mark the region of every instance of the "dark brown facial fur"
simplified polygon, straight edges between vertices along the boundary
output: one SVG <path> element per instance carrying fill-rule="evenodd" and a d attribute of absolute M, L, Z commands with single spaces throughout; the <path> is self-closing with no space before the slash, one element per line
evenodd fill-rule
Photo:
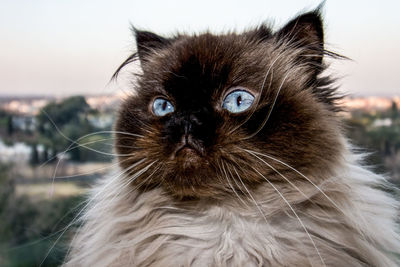
<path fill-rule="evenodd" d="M 120 110 L 116 128 L 117 133 L 116 149 L 120 155 L 119 160 L 121 167 L 136 178 L 131 184 L 143 190 L 160 186 L 168 193 L 178 198 L 223 198 L 234 193 L 244 192 L 243 186 L 253 189 L 265 181 L 263 175 L 276 184 L 287 183 L 279 174 L 283 174 L 296 184 L 304 182 L 283 164 L 255 153 L 261 153 L 279 160 L 307 175 L 316 182 L 330 172 L 337 161 L 341 150 L 335 91 L 331 86 L 332 80 L 322 74 L 325 67 L 322 57 L 332 54 L 324 50 L 322 22 L 319 13 L 315 11 L 299 16 L 275 33 L 264 25 L 241 34 L 231 33 L 220 35 L 208 33 L 193 36 L 179 35 L 167 39 L 152 33 L 135 30 L 138 52 L 127 59 L 116 72 L 139 57 L 143 72 L 138 78 L 135 95 L 126 99 Z M 239 113 L 231 113 L 221 107 L 226 94 L 236 89 L 244 89 L 256 97 L 249 110 Z M 155 115 L 152 110 L 152 103 L 159 96 L 171 102 L 175 111 L 161 117 Z M 267 168 L 260 158 L 267 162 L 271 167 Z"/>

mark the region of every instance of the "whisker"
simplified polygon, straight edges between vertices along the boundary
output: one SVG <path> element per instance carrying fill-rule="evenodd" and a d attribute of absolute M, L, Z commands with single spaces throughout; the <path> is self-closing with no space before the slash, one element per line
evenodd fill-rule
<path fill-rule="evenodd" d="M 304 230 L 312 243 L 312 244 L 316 251 L 323 265 L 326 266 L 326 265 L 315 243 L 304 224 L 300 218 L 297 213 L 292 206 L 282 194 L 275 186 L 272 182 L 271 182 L 262 174 L 255 168 L 253 166 L 253 170 L 255 171 L 269 183 L 282 199 L 288 206 L 296 217 Z"/>
<path fill-rule="evenodd" d="M 265 161 L 259 157 L 257 155 L 250 152 L 247 152 L 252 155 L 258 159 L 265 164 L 283 178 L 298 191 L 304 196 L 307 200 L 312 201 L 310 198 L 310 196 L 308 196 L 303 192 L 294 184 L 285 176 L 270 164 Z"/>
<path fill-rule="evenodd" d="M 88 203 L 87 202 L 83 208 L 82 208 L 80 212 L 78 212 L 72 220 L 64 229 L 59 236 L 55 241 L 46 254 L 44 258 L 41 262 L 39 266 L 40 267 L 42 266 L 44 262 L 47 258 L 52 250 L 61 238 L 70 227 L 74 224 L 75 224 L 80 215 L 82 214 L 84 210 L 86 210 L 89 205 L 109 186 L 117 179 L 125 173 L 135 167 L 142 162 L 146 160 L 146 158 L 144 158 L 131 166 L 119 174 L 114 177 L 103 186 L 101 190 L 94 195 Z"/>
<path fill-rule="evenodd" d="M 311 184 L 329 200 L 337 209 L 343 213 L 343 212 L 341 209 L 328 195 L 318 186 L 310 179 L 299 171 L 293 167 L 286 163 L 280 160 L 266 154 L 260 153 L 258 152 L 245 149 L 243 150 L 247 152 L 257 154 L 268 158 L 277 162 L 287 167 L 295 172 L 305 179 Z"/>
<path fill-rule="evenodd" d="M 247 152 L 252 155 L 268 166 L 271 169 L 277 173 L 283 178 L 292 186 L 303 196 L 309 201 L 316 206 L 319 207 L 319 205 L 312 200 L 310 196 L 308 196 L 297 186 L 293 183 L 285 176 L 270 164 L 265 161 L 259 157 L 257 155 L 250 152 Z M 327 217 L 331 217 L 331 215 L 328 215 L 321 207 L 320 209 Z"/>
<path fill-rule="evenodd" d="M 272 83 L 273 77 L 273 67 L 278 60 L 283 56 L 284 56 L 287 50 L 286 49 L 282 49 L 276 57 L 268 69 L 266 74 L 264 77 L 261 87 L 260 91 L 259 96 L 257 99 L 257 102 L 254 109 L 252 111 L 246 118 L 246 119 L 232 130 L 228 133 L 230 134 L 237 130 L 239 128 L 249 120 L 252 116 L 256 110 L 259 104 L 262 94 L 264 90 L 266 81 L 269 74 L 271 71 L 271 75 L 270 82 L 268 88 L 269 90 L 270 88 Z M 267 118 L 264 124 L 261 128 L 265 126 L 266 121 L 268 121 L 268 119 L 278 96 L 281 89 L 284 81 L 282 83 L 282 84 L 279 89 L 272 106 L 267 116 Z M 285 47 L 291 47 L 295 48 L 296 45 L 298 45 L 298 42 L 293 42 L 291 40 L 289 44 L 281 44 L 281 46 L 285 45 Z M 308 64 L 302 64 L 297 66 L 298 68 Z M 257 133 L 262 129 L 260 129 L 255 133 Z M 287 76 L 290 72 L 289 72 L 285 75 Z M 285 76 L 284 80 L 287 78 Z"/>
<path fill-rule="evenodd" d="M 226 162 L 226 166 L 231 178 L 232 178 L 232 179 L 237 187 L 243 195 L 243 197 L 244 195 L 247 199 L 246 194 L 242 189 L 243 187 L 243 183 L 242 181 L 242 185 L 239 185 L 234 176 L 232 172 L 229 167 L 230 167 Z M 249 206 L 247 202 L 246 203 L 246 207 L 250 208 L 249 207 Z"/>
<path fill-rule="evenodd" d="M 104 155 L 113 156 L 117 156 L 115 157 L 122 156 L 131 156 L 136 154 L 138 152 L 127 153 L 129 154 L 124 154 L 108 153 L 100 151 L 90 148 L 86 146 L 81 146 L 93 151 Z M 57 163 L 53 174 L 53 179 L 50 194 L 52 196 L 54 192 L 54 181 L 57 174 L 58 168 L 61 162 L 61 158 L 60 158 Z M 68 150 L 70 150 L 70 148 L 73 143 L 78 144 L 75 140 L 63 153 L 62 151 L 62 155 L 65 155 Z M 81 138 L 84 138 L 88 136 L 85 136 Z"/>
<path fill-rule="evenodd" d="M 133 177 L 130 177 L 126 183 L 126 185 L 128 185 L 132 183 L 134 181 L 144 173 L 153 165 L 159 161 L 157 160 L 156 160 L 150 163 L 140 170 L 135 173 L 135 174 L 131 176 Z M 150 175 L 152 175 L 156 172 L 154 171 L 152 171 L 154 172 Z"/>
<path fill-rule="evenodd" d="M 273 69 L 272 69 L 274 65 L 278 60 L 280 57 L 284 55 L 284 53 L 282 50 L 274 60 L 268 69 L 265 75 L 262 83 L 261 88 L 259 95 L 258 99 L 257 97 L 257 102 L 254 109 L 252 111 L 246 118 L 244 121 L 237 126 L 231 131 L 228 133 L 230 134 L 237 130 L 239 128 L 247 122 L 252 116 L 256 110 L 256 109 L 258 106 L 262 96 L 267 78 L 270 72 L 271 72 L 271 76 L 270 81 L 268 88 L 268 90 L 271 86 L 273 78 Z"/>
<path fill-rule="evenodd" d="M 160 162 L 154 169 L 152 173 L 144 180 L 134 188 L 130 191 L 132 192 L 136 190 L 142 186 L 144 184 L 148 182 L 146 181 L 152 180 L 152 176 L 160 169 L 162 164 Z M 149 184 L 147 184 L 145 189 L 144 187 L 144 191 L 146 191 Z"/>
<path fill-rule="evenodd" d="M 49 239 L 55 236 L 64 230 L 64 228 L 61 228 L 61 229 L 48 235 L 43 237 L 39 239 L 34 240 L 34 241 L 23 244 L 16 246 L 12 247 L 2 251 L 3 252 L 9 252 L 15 250 L 21 249 L 22 248 L 31 246 L 37 244 L 41 242 Z M 80 203 L 74 207 L 74 208 L 69 211 L 62 217 L 61 217 L 53 228 L 57 226 L 64 218 L 84 204 L 85 204 L 85 200 L 84 202 Z"/>
<path fill-rule="evenodd" d="M 145 162 L 148 159 L 144 158 L 136 162 L 127 168 L 121 171 L 119 175 L 117 176 L 122 177 L 120 176 L 125 175 L 124 177 L 128 177 L 130 174 L 129 172 L 133 169 L 137 167 L 141 164 Z M 109 197 L 110 194 L 114 194 L 112 193 L 116 190 L 112 191 L 111 190 L 108 194 L 101 196 L 104 198 Z M 113 181 L 115 180 L 114 178 Z"/>
<path fill-rule="evenodd" d="M 85 206 L 84 209 L 83 207 L 78 215 L 78 216 L 75 216 L 74 220 L 70 223 L 73 224 L 78 221 L 78 219 L 82 220 L 84 216 L 83 216 L 80 218 L 78 217 L 91 203 L 94 199 L 97 199 L 94 197 L 92 198 L 91 198 Z M 123 171 L 116 175 L 119 177 L 122 177 L 122 179 L 125 179 L 128 175 L 125 170 Z M 110 183 L 106 184 L 102 189 L 101 191 L 96 194 L 96 196 L 102 193 L 107 187 Z M 77 234 L 82 229 L 83 225 L 81 225 L 75 233 L 73 239 L 75 239 Z M 71 248 L 70 246 L 67 251 L 66 255 L 69 255 Z M 92 207 L 94 208 L 98 205 L 96 203 L 96 205 Z M 65 261 L 66 257 L 64 260 L 64 264 L 65 262 Z M 118 186 L 117 190 L 119 188 Z M 62 234 L 64 234 L 63 232 Z"/>
<path fill-rule="evenodd" d="M 222 165 L 222 169 L 226 179 L 230 187 L 241 202 L 246 206 L 247 206 L 246 202 L 242 199 L 236 191 L 234 187 L 232 185 L 229 180 L 229 178 L 224 166 L 225 165 L 223 161 L 221 160 Z M 221 171 L 221 166 L 219 166 L 220 168 Z"/>
<path fill-rule="evenodd" d="M 118 192 L 109 200 L 108 201 L 110 205 L 111 205 L 116 197 L 122 192 L 124 191 L 123 189 L 127 187 L 135 180 L 148 170 L 151 166 L 155 164 L 158 161 L 153 161 L 138 171 L 137 171 L 131 178 L 129 173 L 126 175 L 124 179 L 125 179 L 129 177 L 129 179 L 123 183 L 121 183 L 114 191 L 114 192 Z M 109 208 L 106 206 L 107 207 L 102 207 L 105 209 Z M 107 197 L 109 196 L 108 194 Z"/>
<path fill-rule="evenodd" d="M 72 175 L 62 176 L 57 176 L 53 178 L 55 179 L 66 179 L 76 177 L 78 177 L 91 174 L 98 171 L 109 169 L 112 167 L 116 166 L 123 162 L 125 162 L 132 159 L 128 158 L 125 158 L 127 159 L 119 160 L 118 162 L 110 164 L 104 167 L 98 168 L 85 173 L 80 173 Z"/>
<path fill-rule="evenodd" d="M 290 73 L 289 71 L 284 77 L 278 90 L 276 94 L 272 105 L 271 108 L 270 108 L 266 118 L 264 120 L 260 126 L 255 132 L 248 136 L 242 139 L 245 140 L 249 139 L 253 137 L 260 132 L 263 127 L 265 126 L 268 121 L 276 103 L 281 90 L 286 80 Z"/>
<path fill-rule="evenodd" d="M 74 146 L 62 152 L 58 153 L 52 157 L 50 158 L 39 166 L 40 169 L 48 163 L 67 152 L 74 150 L 76 148 L 77 148 L 91 144 L 104 141 L 115 139 L 116 138 L 105 138 L 103 139 L 97 140 L 88 142 Z"/>
<path fill-rule="evenodd" d="M 139 135 L 128 133 L 116 131 L 99 131 L 90 133 L 80 137 L 75 140 L 69 139 L 68 137 L 64 136 L 62 132 L 60 131 L 59 133 L 68 140 L 72 142 L 65 151 L 59 153 L 55 156 L 45 162 L 39 166 L 39 168 L 42 167 L 50 161 L 59 156 L 64 154 L 71 149 L 72 145 L 75 144 L 78 146 L 76 147 L 84 147 L 89 150 L 102 154 L 106 153 L 105 152 L 99 151 L 92 148 L 88 147 L 83 144 L 76 143 L 78 142 L 83 139 L 94 135 L 110 133 L 114 133 L 125 134 L 129 136 L 140 137 L 144 137 L 141 135 Z M 117 156 L 114 154 L 110 154 L 110 156 Z M 54 123 L 54 127 L 58 127 L 55 125 Z"/>
<path fill-rule="evenodd" d="M 151 174 L 147 176 L 144 180 L 135 186 L 130 190 L 125 193 L 125 195 L 128 195 L 134 192 L 135 191 L 152 178 L 152 177 L 160 168 L 161 164 L 158 164 L 154 169 Z M 144 171 L 140 174 L 139 174 L 135 177 L 133 177 L 129 178 L 127 182 L 120 188 L 123 189 L 124 187 L 128 187 L 129 185 L 130 184 L 150 168 L 153 164 L 157 163 L 159 161 L 153 161 L 153 162 L 146 166 Z M 123 190 L 117 190 L 120 192 Z"/>
<path fill-rule="evenodd" d="M 67 140 L 72 142 L 74 143 L 77 141 L 72 140 L 61 131 L 56 124 L 51 118 L 47 112 L 43 109 L 42 110 L 42 111 L 46 116 L 59 134 Z M 88 134 L 84 136 L 88 136 L 101 133 L 116 133 L 129 135 L 137 137 L 144 137 L 141 135 L 130 133 L 117 131 L 113 131 L 107 130 L 109 131 L 100 131 Z M 79 138 L 78 140 L 82 139 L 83 138 Z"/>
<path fill-rule="evenodd" d="M 267 225 L 268 224 L 269 224 L 265 214 L 264 213 L 261 209 L 260 206 L 255 199 L 246 186 L 242 180 L 239 174 L 234 166 L 232 166 L 234 169 L 234 171 L 239 179 L 239 180 L 247 192 L 257 208 L 260 213 L 264 219 Z"/>
<path fill-rule="evenodd" d="M 70 147 L 63 151 L 58 153 L 44 162 L 38 167 L 41 168 L 51 161 L 68 152 L 80 147 L 85 147 L 87 145 L 101 142 L 109 140 L 120 139 L 125 139 L 127 138 L 108 137 L 110 138 L 105 138 L 97 140 L 90 141 L 82 144 L 78 143 L 78 145 Z M 103 143 L 103 145 L 106 145 L 114 147 L 134 148 L 137 148 L 132 146 L 127 146 L 115 144 Z M 78 139 L 74 141 L 77 143 L 80 140 Z M 83 139 L 89 136 L 83 136 L 82 139 Z"/>
<path fill-rule="evenodd" d="M 83 139 L 88 137 L 102 133 L 116 133 L 128 135 L 128 136 L 141 137 L 141 135 L 134 134 L 120 131 L 99 131 L 87 134 L 78 138 L 79 139 L 73 140 L 65 136 L 58 128 L 45 111 L 44 111 L 46 115 L 53 124 L 54 126 L 60 134 L 72 142 L 66 150 L 61 153 L 57 154 L 56 156 L 62 155 L 62 156 L 66 154 L 66 152 L 71 150 L 71 146 L 74 144 L 77 144 L 77 147 L 84 147 L 89 150 L 95 152 L 105 155 L 118 157 L 119 156 L 132 156 L 133 154 L 134 153 L 124 154 L 108 153 L 94 149 L 84 145 L 77 143 L 78 142 Z M 53 179 L 51 188 L 50 195 L 53 195 L 54 191 L 54 180 L 61 160 L 59 159 L 56 165 L 55 170 L 53 174 Z"/>

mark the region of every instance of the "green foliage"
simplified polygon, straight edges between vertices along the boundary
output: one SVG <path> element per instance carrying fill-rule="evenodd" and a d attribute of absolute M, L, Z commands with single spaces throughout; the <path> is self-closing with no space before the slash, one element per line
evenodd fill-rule
<path fill-rule="evenodd" d="M 111 135 L 109 134 L 96 134 L 98 135 L 93 135 L 86 138 L 81 142 L 79 143 L 85 143 L 88 148 L 91 148 L 89 149 L 83 149 L 79 150 L 80 152 L 80 156 L 81 160 L 86 161 L 84 160 L 90 159 L 90 161 L 103 162 L 108 162 L 112 160 L 112 156 L 108 155 L 107 156 L 107 152 L 109 155 L 112 151 L 111 149 L 113 145 L 110 141 L 110 139 Z M 94 151 L 99 151 L 103 153 L 96 152 Z"/>
<path fill-rule="evenodd" d="M 7 118 L 9 114 L 5 110 L 1 109 L 0 110 L 0 127 L 4 127 L 7 123 Z"/>
<path fill-rule="evenodd" d="M 12 179 L 10 177 L 8 173 L 9 168 L 5 165 L 0 163 L 0 222 L 4 222 L 6 215 L 4 211 L 8 208 L 10 202 L 12 202 L 14 196 L 15 190 L 15 186 Z M 1 223 L 0 226 L 0 242 L 4 237 L 9 238 L 9 233 L 6 228 L 8 227 L 3 223 Z"/>
<path fill-rule="evenodd" d="M 82 200 L 79 196 L 74 197 L 46 200 L 35 203 L 26 197 L 20 197 L 16 198 L 15 206 L 10 207 L 5 211 L 7 216 L 6 220 L 2 221 L 2 228 L 5 228 L 6 234 L 2 239 L 0 243 L 0 258 L 5 258 L 11 263 L 10 266 L 38 266 L 49 251 L 49 255 L 44 262 L 43 266 L 59 266 L 65 255 L 72 231 L 76 229 L 75 226 L 70 227 L 68 231 L 62 235 L 58 242 L 57 239 L 62 233 L 64 229 L 73 219 L 79 209 L 73 210 Z"/>
<path fill-rule="evenodd" d="M 31 150 L 30 163 L 31 165 L 35 165 L 39 164 L 39 153 L 37 148 L 37 144 L 32 144 L 31 146 Z"/>
<path fill-rule="evenodd" d="M 58 198 L 34 202 L 29 198 L 25 196 L 17 196 L 15 193 L 15 185 L 10 177 L 7 173 L 7 167 L 0 165 L 0 262 L 1 266 L 38 266 L 49 251 L 49 254 L 42 266 L 59 266 L 63 259 L 67 250 L 67 244 L 70 238 L 70 234 L 74 227 L 72 227 L 55 243 L 57 239 L 68 224 L 72 221 L 79 209 L 76 209 L 77 205 L 82 202 L 81 196 L 77 196 L 66 198 Z M 54 248 L 50 248 L 55 244 Z"/>
<path fill-rule="evenodd" d="M 84 113 L 89 111 L 89 107 L 84 97 L 82 96 L 74 96 L 66 99 L 59 103 L 52 102 L 45 106 L 41 111 L 37 117 L 39 125 L 39 130 L 43 133 L 47 133 L 47 127 L 50 123 L 49 118 L 58 126 L 62 126 L 69 123 L 80 123 L 80 115 Z"/>
<path fill-rule="evenodd" d="M 13 124 L 13 115 L 4 110 L 0 109 L 0 136 L 4 144 L 5 143 L 7 145 L 11 145 L 13 144 L 13 140 L 11 138 L 15 131 Z"/>
<path fill-rule="evenodd" d="M 90 152 L 89 153 L 85 147 L 79 147 L 70 140 L 77 140 L 82 137 L 97 130 L 97 129 L 90 124 L 87 118 L 88 114 L 92 114 L 97 112 L 90 109 L 83 96 L 75 96 L 66 99 L 59 103 L 52 102 L 45 106 L 37 117 L 39 137 L 39 143 L 45 146 L 45 153 L 52 152 L 52 156 L 69 148 L 70 147 L 77 147 L 68 151 L 68 153 L 70 160 L 78 162 L 89 161 L 95 161 L 99 160 L 103 161 L 107 161 L 110 159 L 98 153 Z M 88 139 L 84 139 L 79 142 L 80 144 L 88 142 Z M 106 152 L 111 151 L 110 147 L 106 148 Z M 91 145 L 96 147 L 96 144 Z"/>
<path fill-rule="evenodd" d="M 400 112 L 396 103 L 396 102 L 393 101 L 392 104 L 390 111 L 390 115 L 393 121 L 394 119 L 394 121 L 400 119 Z"/>
<path fill-rule="evenodd" d="M 14 133 L 13 120 L 11 115 L 8 115 L 7 118 L 7 134 L 10 136 Z"/>

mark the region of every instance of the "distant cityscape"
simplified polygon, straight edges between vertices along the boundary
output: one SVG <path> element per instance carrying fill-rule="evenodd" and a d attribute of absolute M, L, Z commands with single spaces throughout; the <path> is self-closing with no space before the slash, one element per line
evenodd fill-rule
<path fill-rule="evenodd" d="M 394 104 L 395 102 L 398 108 L 400 105 L 400 96 L 387 97 L 383 97 L 371 96 L 369 97 L 353 97 L 345 98 L 343 101 L 343 106 L 349 109 L 350 110 L 361 109 L 367 111 L 380 111 L 388 109 Z"/>
<path fill-rule="evenodd" d="M 52 101 L 62 101 L 63 98 L 47 97 L 0 97 L 0 109 L 6 110 L 8 112 L 21 115 L 37 115 L 41 108 L 42 108 Z M 400 104 L 400 96 L 386 97 L 370 96 L 368 97 L 348 97 L 343 99 L 341 103 L 346 109 L 351 110 L 359 109 L 367 111 L 376 111 L 388 109 L 395 103 L 399 108 Z M 102 111 L 114 110 L 125 96 L 124 94 L 115 94 L 113 95 L 95 95 L 85 96 L 86 101 L 91 108 Z"/>
<path fill-rule="evenodd" d="M 53 101 L 58 102 L 62 101 L 65 98 L 47 97 L 39 97 L 35 96 L 33 97 L 29 96 L 25 97 L 18 96 L 18 97 L 0 97 L 0 108 L 10 113 L 29 116 L 33 116 L 38 114 L 40 110 L 44 107 L 49 103 Z M 125 96 L 126 95 L 120 94 L 116 94 L 112 95 L 95 95 L 85 96 L 85 99 L 88 105 L 93 109 L 103 111 L 110 110 L 114 110 Z"/>

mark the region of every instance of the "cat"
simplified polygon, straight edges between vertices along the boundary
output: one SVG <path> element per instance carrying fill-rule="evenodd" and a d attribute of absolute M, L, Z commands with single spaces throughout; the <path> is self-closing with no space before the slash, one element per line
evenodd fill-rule
<path fill-rule="evenodd" d="M 166 38 L 151 32 L 134 29 L 138 50 L 120 66 L 115 74 L 135 60 L 139 60 L 142 71 L 137 77 L 134 95 L 125 99 L 120 109 L 115 127 L 115 144 L 120 170 L 100 182 L 93 191 L 82 219 L 83 224 L 73 241 L 64 266 L 396 266 L 399 262 L 396 256 L 400 247 L 397 221 L 399 202 L 380 189 L 387 184 L 384 178 L 361 166 L 362 155 L 356 155 L 346 138 L 340 113 L 339 96 L 333 84 L 335 80 L 324 72 L 327 68 L 323 57 L 340 57 L 324 48 L 322 13 L 318 9 L 301 14 L 274 32 L 266 24 L 241 33 L 232 32 L 216 35 L 209 32 L 191 35 L 181 34 Z"/>

